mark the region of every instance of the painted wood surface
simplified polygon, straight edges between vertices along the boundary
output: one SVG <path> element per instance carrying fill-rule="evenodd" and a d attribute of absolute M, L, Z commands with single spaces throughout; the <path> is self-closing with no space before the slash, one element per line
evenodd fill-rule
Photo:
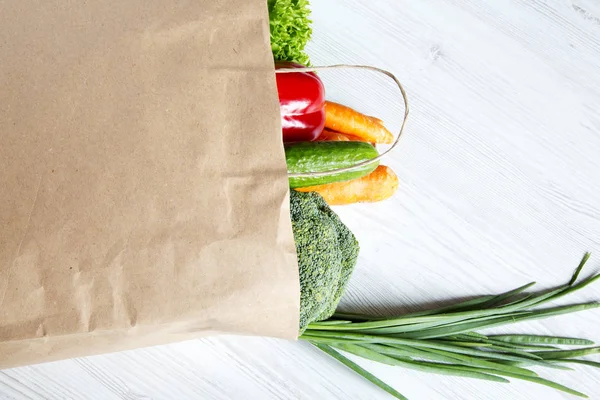
<path fill-rule="evenodd" d="M 339 213 L 358 236 L 363 248 L 359 263 L 342 307 L 358 311 L 403 312 L 470 296 L 505 291 L 534 280 L 544 289 L 566 282 L 585 251 L 592 251 L 592 270 L 600 269 L 600 3 L 595 0 L 376 0 L 313 0 L 314 39 L 309 48 L 314 65 L 345 63 L 373 65 L 390 70 L 405 84 L 411 105 L 411 116 L 399 148 L 384 162 L 398 173 L 402 185 L 394 199 L 378 204 L 338 208 Z M 388 399 L 387 395 L 307 344 L 260 338 L 222 337 L 9 370 L 0 372 L 0 399 L 178 399 Z M 552 400 L 572 398 L 552 389 L 520 381 L 504 384 L 433 375 L 361 362 L 411 399 Z M 397 128 L 402 107 L 392 83 L 369 72 L 343 71 L 323 74 L 330 97 L 382 117 L 391 128 Z M 524 332 L 600 339 L 600 312 L 592 311 L 493 330 L 497 332 Z M 573 371 L 537 370 L 544 375 L 600 399 L 600 371 L 576 365 Z M 593 287 L 567 301 L 600 300 L 600 289 Z"/>

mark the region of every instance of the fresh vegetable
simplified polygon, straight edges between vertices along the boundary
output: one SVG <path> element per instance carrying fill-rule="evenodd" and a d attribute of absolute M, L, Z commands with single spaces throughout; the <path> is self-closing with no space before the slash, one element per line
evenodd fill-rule
<path fill-rule="evenodd" d="M 329 205 L 344 205 L 356 203 L 373 202 L 382 201 L 392 196 L 396 191 L 399 185 L 397 176 L 390 167 L 379 165 L 374 171 L 367 175 L 357 179 L 347 181 L 307 187 L 295 189 L 304 192 L 309 192 L 313 191 L 319 193 Z"/>
<path fill-rule="evenodd" d="M 276 80 L 280 106 L 283 139 L 285 143 L 315 140 L 322 133 L 325 123 L 325 93 L 324 86 L 320 78 L 313 72 L 301 72 L 281 73 L 276 74 Z M 301 64 L 286 62 L 275 63 L 276 69 L 304 67 Z"/>
<path fill-rule="evenodd" d="M 380 119 L 376 117 L 372 116 L 368 116 L 368 118 L 372 120 L 372 121 L 382 125 L 384 125 L 384 124 L 383 120 Z"/>
<path fill-rule="evenodd" d="M 325 101 L 325 127 L 334 131 L 355 136 L 364 141 L 381 144 L 389 144 L 393 142 L 394 136 L 390 131 L 386 129 L 379 119 L 363 114 L 347 106 L 331 101 Z"/>
<path fill-rule="evenodd" d="M 276 61 L 293 61 L 306 65 L 310 65 L 309 58 L 304 49 L 311 38 L 312 33 L 309 4 L 308 0 L 267 0 L 270 28 L 270 39 L 272 51 Z"/>
<path fill-rule="evenodd" d="M 354 166 L 356 164 L 370 160 L 378 156 L 378 152 L 375 147 L 368 143 L 351 141 L 345 142 L 338 141 L 334 142 L 321 141 L 303 142 L 285 145 L 285 151 L 288 173 L 293 174 L 311 172 L 324 172 L 336 169 Z M 325 176 L 303 177 L 289 177 L 290 187 L 297 188 L 351 180 L 367 175 L 377 168 L 379 162 L 377 161 L 349 171 L 330 174 Z"/>
<path fill-rule="evenodd" d="M 319 141 L 363 141 L 371 144 L 375 146 L 377 144 L 370 142 L 366 141 L 360 138 L 355 136 L 334 131 L 327 128 L 324 128 L 322 132 L 316 140 Z"/>
<path fill-rule="evenodd" d="M 349 135 L 347 135 L 327 129 L 324 129 L 321 133 L 316 140 L 319 141 L 351 141 L 351 138 Z M 356 139 L 352 139 L 353 140 L 358 140 Z"/>
<path fill-rule="evenodd" d="M 357 262 L 359 245 L 352 233 L 329 207 L 326 198 L 332 204 L 344 204 L 362 199 L 366 201 L 390 195 L 397 187 L 397 177 L 385 167 L 374 163 L 356 171 L 323 177 L 303 178 L 290 177 L 291 192 L 290 197 L 292 224 L 298 257 L 301 289 L 300 338 L 310 343 L 398 399 L 407 398 L 349 358 L 344 353 L 368 360 L 433 373 L 452 375 L 506 383 L 510 377 L 544 385 L 577 396 L 587 397 L 582 393 L 541 377 L 529 367 L 568 369 L 565 365 L 574 364 L 600 367 L 600 362 L 579 358 L 600 353 L 600 346 L 569 349 L 564 346 L 588 346 L 594 343 L 586 339 L 531 335 L 483 335 L 475 331 L 523 321 L 598 308 L 600 303 L 587 303 L 538 309 L 544 304 L 576 291 L 600 279 L 599 274 L 577 283 L 578 277 L 590 254 L 584 257 L 569 283 L 554 290 L 531 294 L 524 293 L 532 284 L 495 296 L 485 296 L 438 309 L 417 312 L 392 318 L 334 312 Z M 351 166 L 377 156 L 376 144 L 391 144 L 394 139 L 381 120 L 340 104 L 324 101 L 324 128 L 320 128 L 318 114 L 308 118 L 312 97 L 298 95 L 305 100 L 288 131 L 299 128 L 299 138 L 287 139 L 284 132 L 284 141 L 303 141 L 285 146 L 289 173 L 319 172 Z M 307 0 L 268 0 L 272 49 L 275 60 L 310 65 L 309 58 L 304 49 L 312 34 Z M 284 100 L 285 105 L 293 104 L 294 96 L 306 89 L 303 84 L 298 84 Z M 282 118 L 294 114 L 286 111 Z"/>
<path fill-rule="evenodd" d="M 569 369 L 567 364 L 581 364 L 600 368 L 600 363 L 578 357 L 600 354 L 600 347 L 565 349 L 556 346 L 588 346 L 594 343 L 586 339 L 531 335 L 485 335 L 475 332 L 479 330 L 519 322 L 593 309 L 600 307 L 598 302 L 538 308 L 543 305 L 579 290 L 600 279 L 600 275 L 592 276 L 577 283 L 578 277 L 590 254 L 586 254 L 568 283 L 553 290 L 528 294 L 524 292 L 535 283 L 529 284 L 496 296 L 485 296 L 437 309 L 421 311 L 397 317 L 387 318 L 358 314 L 336 313 L 329 320 L 310 323 L 300 338 L 306 340 L 398 399 L 407 399 L 402 394 L 361 367 L 342 353 L 346 353 L 381 363 L 433 373 L 481 379 L 496 382 L 509 382 L 508 378 L 519 379 L 547 386 L 576 396 L 588 397 L 582 393 L 541 377 L 528 367 L 539 367 Z"/>
<path fill-rule="evenodd" d="M 333 315 L 356 263 L 359 251 L 359 244 L 351 231 L 346 227 L 335 213 L 330 209 L 321 196 L 316 193 L 302 193 L 292 190 L 290 196 L 291 221 L 296 247 L 298 260 L 300 281 L 300 333 L 312 322 L 326 319 Z"/>

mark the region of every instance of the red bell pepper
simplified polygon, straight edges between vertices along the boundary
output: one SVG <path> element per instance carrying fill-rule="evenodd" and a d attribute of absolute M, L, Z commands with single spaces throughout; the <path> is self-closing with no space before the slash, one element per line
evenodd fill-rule
<path fill-rule="evenodd" d="M 325 93 L 324 86 L 320 78 L 313 72 L 300 71 L 291 73 L 276 73 L 276 79 L 280 105 L 283 136 L 283 142 L 313 141 L 318 138 L 324 128 L 325 120 Z M 276 62 L 275 69 L 286 68 L 300 68 L 304 65 L 287 62 Z"/>

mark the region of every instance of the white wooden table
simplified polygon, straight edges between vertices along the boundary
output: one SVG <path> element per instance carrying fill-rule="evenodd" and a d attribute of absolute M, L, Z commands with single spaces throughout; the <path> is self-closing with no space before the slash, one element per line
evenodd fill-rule
<path fill-rule="evenodd" d="M 360 239 L 362 254 L 350 288 L 343 302 L 344 308 L 360 311 L 380 310 L 400 312 L 472 295 L 499 293 L 536 279 L 541 290 L 566 282 L 585 251 L 592 251 L 591 271 L 600 269 L 600 3 L 596 0 L 313 0 L 314 40 L 309 49 L 315 65 L 346 63 L 375 65 L 393 71 L 407 87 L 412 113 L 399 149 L 385 162 L 397 171 L 403 184 L 393 201 L 338 210 Z M 136 351 L 66 361 L 0 372 L 0 399 L 263 399 L 386 399 L 390 397 L 307 344 L 257 338 L 229 337 L 201 340 Z M 545 399 L 568 399 L 572 396 L 530 383 L 500 384 L 426 374 L 362 362 L 411 399 Z M 397 94 L 388 82 L 365 72 L 326 74 L 328 95 L 383 117 L 391 127 L 399 126 Z M 600 340 L 600 310 L 503 328 L 495 331 L 566 335 Z M 539 370 L 544 375 L 600 399 L 600 371 L 577 366 L 574 371 Z M 600 300 L 600 285 L 565 301 Z"/>

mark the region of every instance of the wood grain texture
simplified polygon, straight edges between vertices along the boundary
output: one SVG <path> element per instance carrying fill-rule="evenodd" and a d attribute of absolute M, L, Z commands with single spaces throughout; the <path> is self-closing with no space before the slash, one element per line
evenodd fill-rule
<path fill-rule="evenodd" d="M 595 0 L 401 0 L 313 0 L 314 39 L 309 48 L 314 65 L 345 63 L 373 65 L 393 71 L 407 87 L 412 110 L 405 137 L 395 154 L 384 162 L 398 173 L 402 185 L 394 199 L 379 204 L 338 208 L 339 213 L 358 235 L 363 253 L 342 307 L 346 310 L 400 312 L 470 296 L 505 291 L 534 280 L 544 289 L 567 281 L 584 251 L 594 252 L 590 264 L 600 269 L 600 4 Z M 262 399 L 385 399 L 389 397 L 307 344 L 259 338 L 223 337 L 16 369 L 0 372 L 0 399 Z M 554 400 L 573 397 L 530 383 L 499 384 L 427 374 L 360 362 L 411 399 Z M 369 73 L 352 71 L 323 74 L 331 100 L 340 100 L 383 118 L 391 129 L 398 127 L 401 110 L 393 84 Z M 600 312 L 592 311 L 493 330 L 497 332 L 524 332 L 600 339 Z M 600 399 L 600 371 L 576 365 L 573 371 L 537 370 L 540 374 Z M 592 288 L 565 301 L 599 300 L 600 290 Z"/>

